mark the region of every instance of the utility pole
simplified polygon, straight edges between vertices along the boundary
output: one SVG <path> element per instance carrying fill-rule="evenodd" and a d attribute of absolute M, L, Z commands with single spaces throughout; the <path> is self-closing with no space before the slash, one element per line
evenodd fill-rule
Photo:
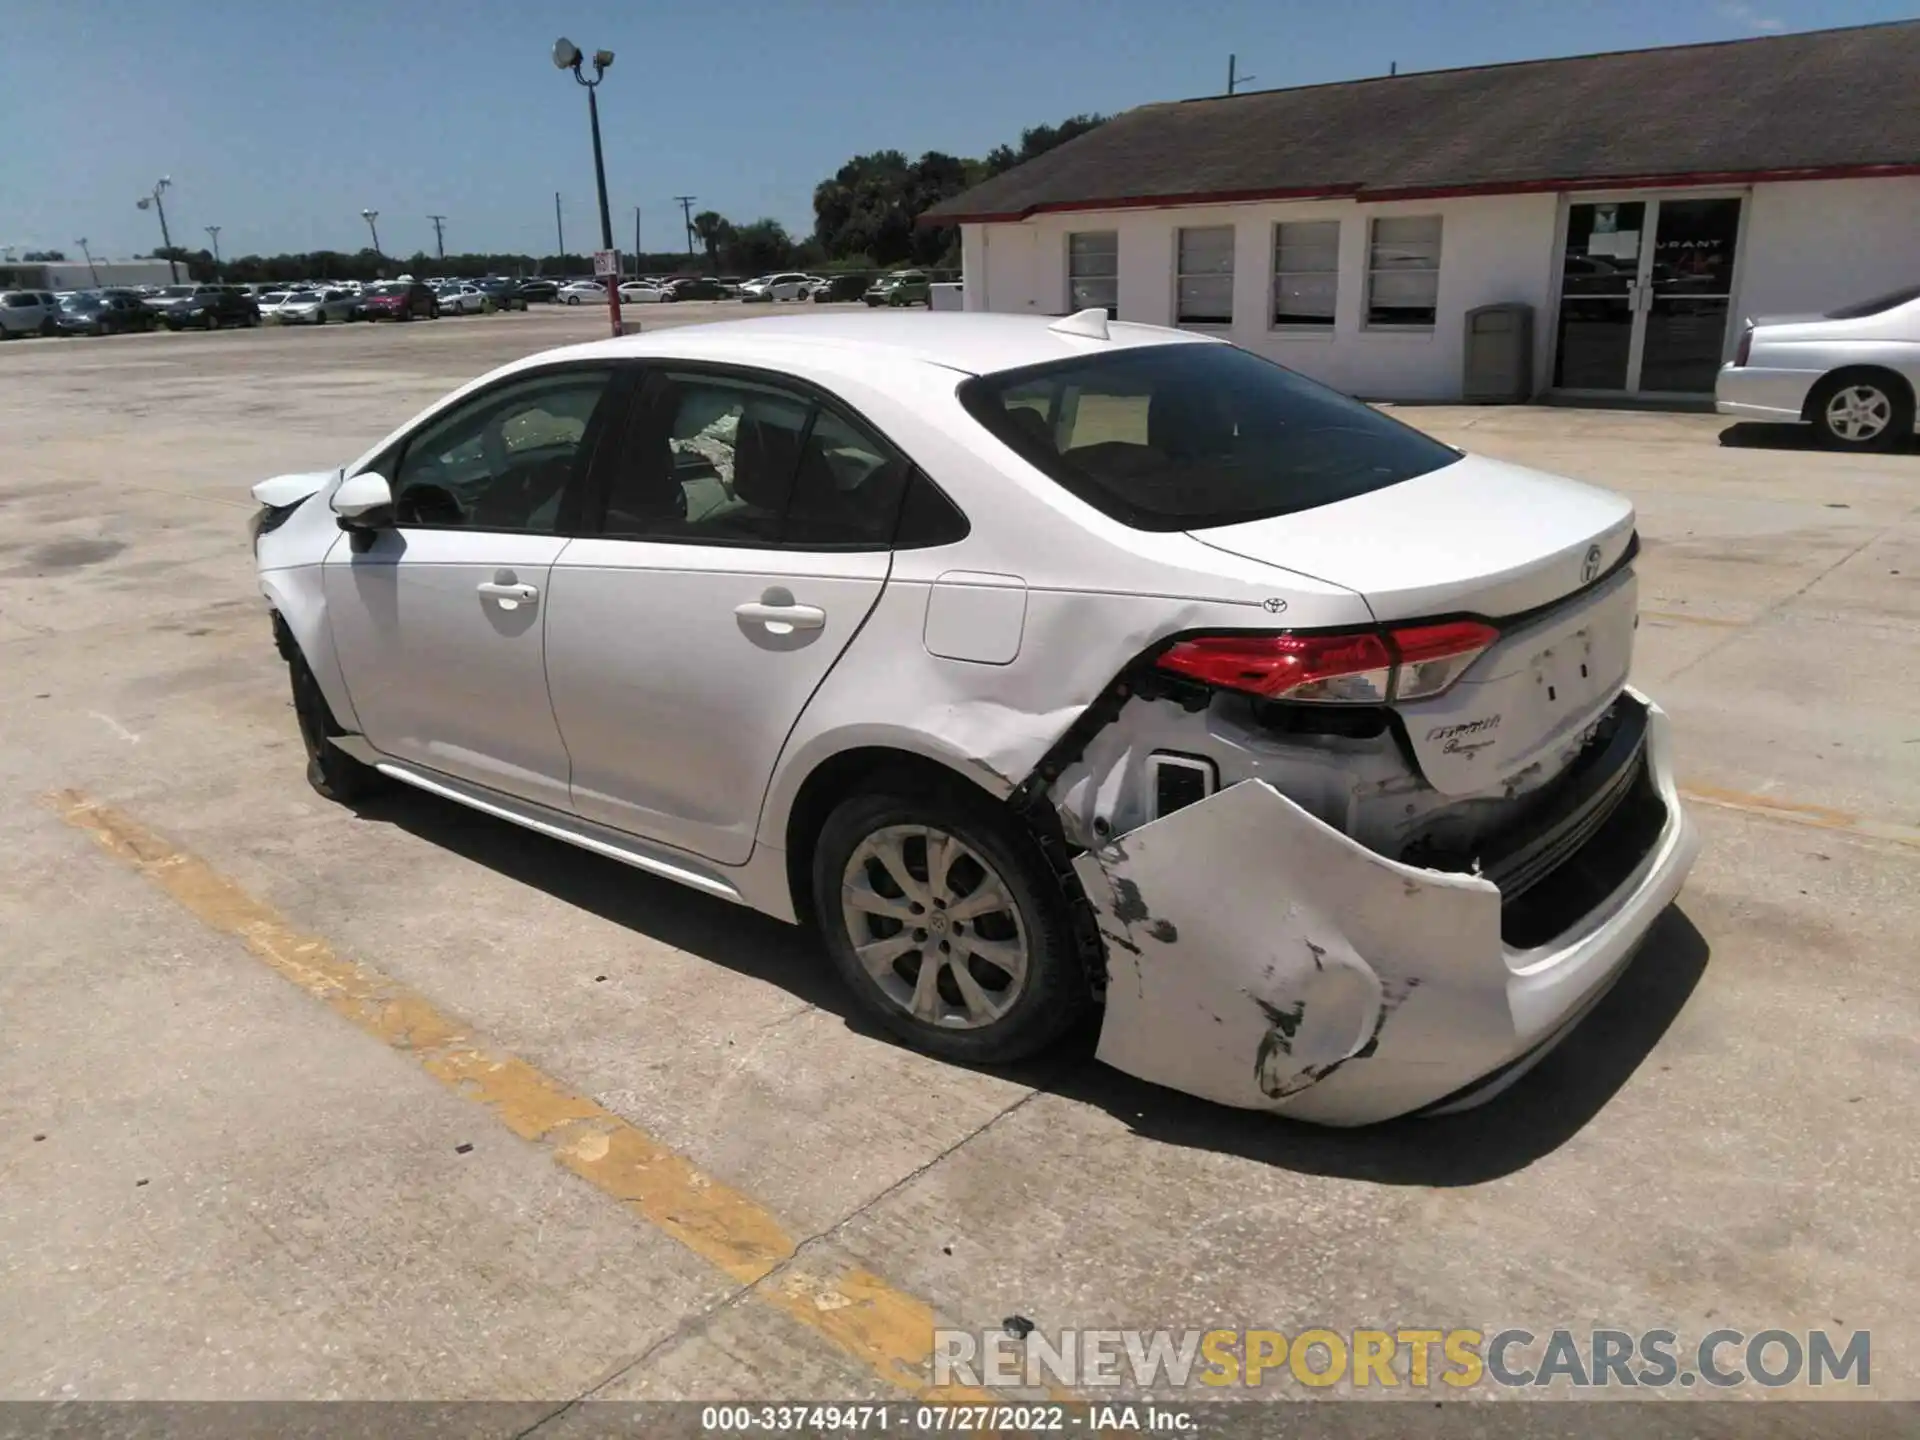
<path fill-rule="evenodd" d="M 221 263 L 218 237 L 222 227 L 217 225 L 204 226 L 211 239 L 213 259 L 217 270 Z"/>
<path fill-rule="evenodd" d="M 687 254 L 694 255 L 694 234 L 691 222 L 691 204 L 699 197 L 688 195 L 675 197 L 676 201 L 682 206 L 686 240 Z"/>
<path fill-rule="evenodd" d="M 445 260 L 444 237 L 444 224 L 447 217 L 437 214 L 427 216 L 434 226 L 436 234 L 436 244 L 437 258 Z"/>
<path fill-rule="evenodd" d="M 555 191 L 554 206 L 560 270 L 560 278 L 564 281 L 567 273 L 566 256 L 560 192 Z"/>
<path fill-rule="evenodd" d="M 641 207 L 637 206 L 634 209 L 634 268 L 635 278 L 638 279 L 640 274 L 640 262 L 639 258 L 642 252 L 641 226 L 642 214 Z"/>
<path fill-rule="evenodd" d="M 88 265 L 93 285 L 97 288 L 99 284 L 97 269 L 89 248 L 89 243 L 87 237 L 81 237 L 75 242 L 81 249 Z"/>
<path fill-rule="evenodd" d="M 1237 55 L 1229 54 L 1228 81 L 1226 94 L 1230 96 L 1234 95 L 1238 84 L 1248 82 L 1258 77 L 1237 74 Z"/>

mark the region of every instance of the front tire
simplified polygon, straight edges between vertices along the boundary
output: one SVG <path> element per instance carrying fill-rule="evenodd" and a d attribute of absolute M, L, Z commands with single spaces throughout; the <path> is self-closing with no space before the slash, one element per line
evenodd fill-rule
<path fill-rule="evenodd" d="M 390 781 L 378 771 L 346 754 L 332 743 L 331 736 L 345 733 L 334 719 L 317 682 L 303 656 L 296 652 L 289 661 L 294 707 L 307 754 L 306 777 L 313 789 L 325 798 L 340 803 L 350 803 L 390 788 Z"/>
<path fill-rule="evenodd" d="M 1003 1063 L 1031 1056 L 1052 1044 L 1087 1011 L 1092 997 L 1077 955 L 1068 900 L 1032 835 L 983 797 L 904 786 L 923 798 L 885 792 L 854 795 L 833 811 L 820 833 L 813 857 L 812 891 L 816 921 L 832 961 L 862 1007 L 874 1020 L 918 1050 L 963 1063 Z"/>
<path fill-rule="evenodd" d="M 1859 452 L 1881 452 L 1898 448 L 1913 434 L 1915 417 L 1913 393 L 1901 381 L 1885 373 L 1872 371 L 1850 371 L 1829 376 L 1817 386 L 1810 397 L 1808 409 L 1817 434 L 1828 448 Z"/>

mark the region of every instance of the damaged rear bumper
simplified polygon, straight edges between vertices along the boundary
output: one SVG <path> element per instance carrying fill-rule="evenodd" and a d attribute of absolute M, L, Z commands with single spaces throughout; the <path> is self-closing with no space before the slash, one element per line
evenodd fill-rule
<path fill-rule="evenodd" d="M 1581 912 L 1531 948 L 1538 923 L 1515 927 L 1500 886 L 1484 875 L 1429 869 L 1386 859 L 1317 819 L 1262 781 L 1245 781 L 1137 829 L 1074 861 L 1106 942 L 1109 981 L 1098 1057 L 1127 1073 L 1223 1103 L 1337 1125 L 1366 1125 L 1462 1095 L 1487 1079 L 1481 1099 L 1498 1091 L 1550 1049 L 1623 970 L 1654 920 L 1675 899 L 1698 851 L 1698 837 L 1674 789 L 1669 722 L 1657 706 L 1629 688 L 1624 702 L 1645 708 L 1645 745 L 1635 762 L 1634 798 L 1593 829 L 1568 867 L 1614 855 L 1616 881 L 1603 890 L 1574 888 Z"/>

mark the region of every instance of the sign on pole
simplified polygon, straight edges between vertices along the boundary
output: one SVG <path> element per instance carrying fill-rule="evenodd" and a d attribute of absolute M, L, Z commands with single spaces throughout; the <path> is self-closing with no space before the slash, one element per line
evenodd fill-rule
<path fill-rule="evenodd" d="M 618 251 L 610 249 L 594 251 L 594 273 L 597 278 L 617 277 L 620 272 L 620 257 Z"/>

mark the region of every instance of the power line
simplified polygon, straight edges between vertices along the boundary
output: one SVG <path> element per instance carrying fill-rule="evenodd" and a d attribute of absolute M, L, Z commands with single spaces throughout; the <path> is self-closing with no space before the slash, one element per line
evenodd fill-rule
<path fill-rule="evenodd" d="M 433 224 L 436 234 L 436 246 L 438 258 L 444 260 L 445 256 L 444 241 L 444 223 L 447 217 L 436 214 L 427 216 Z"/>
<path fill-rule="evenodd" d="M 685 229 L 687 253 L 691 256 L 694 252 L 694 233 L 691 221 L 691 204 L 699 197 L 690 195 L 673 197 L 682 206 Z"/>

